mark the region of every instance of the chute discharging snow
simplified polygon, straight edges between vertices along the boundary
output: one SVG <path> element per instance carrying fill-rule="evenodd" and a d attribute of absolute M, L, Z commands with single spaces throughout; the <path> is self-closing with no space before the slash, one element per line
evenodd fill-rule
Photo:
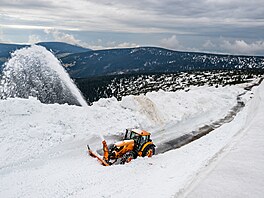
<path fill-rule="evenodd" d="M 33 45 L 33 46 L 17 50 L 11 54 L 11 59 L 5 63 L 0 83 L 0 99 L 13 98 L 17 97 L 22 98 L 27 98 L 30 96 L 35 97 L 39 100 L 44 103 L 57 103 L 61 104 L 65 103 L 84 106 L 88 106 L 86 102 L 83 98 L 82 95 L 71 79 L 68 74 L 58 60 L 51 52 L 47 51 L 44 47 L 40 46 Z"/>

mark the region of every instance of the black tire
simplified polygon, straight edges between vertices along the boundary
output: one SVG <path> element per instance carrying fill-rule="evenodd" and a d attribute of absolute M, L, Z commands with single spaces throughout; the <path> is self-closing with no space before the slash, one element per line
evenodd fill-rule
<path fill-rule="evenodd" d="M 130 151 L 130 152 L 125 153 L 122 158 L 121 157 L 120 164 L 122 164 L 129 163 L 131 160 L 136 158 L 137 156 L 135 152 L 134 151 Z"/>
<path fill-rule="evenodd" d="M 155 145 L 153 144 L 151 144 L 147 146 L 146 147 L 143 151 L 142 153 L 142 157 L 148 156 L 149 157 L 153 157 L 151 156 L 155 155 Z"/>

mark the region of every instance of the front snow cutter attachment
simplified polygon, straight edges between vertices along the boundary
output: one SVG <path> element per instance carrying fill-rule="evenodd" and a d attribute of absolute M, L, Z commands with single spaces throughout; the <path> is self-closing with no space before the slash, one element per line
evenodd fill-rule
<path fill-rule="evenodd" d="M 102 159 L 90 149 L 89 145 L 87 145 L 88 153 L 91 157 L 95 158 L 104 166 L 109 166 L 109 164 L 104 161 L 106 160 Z"/>

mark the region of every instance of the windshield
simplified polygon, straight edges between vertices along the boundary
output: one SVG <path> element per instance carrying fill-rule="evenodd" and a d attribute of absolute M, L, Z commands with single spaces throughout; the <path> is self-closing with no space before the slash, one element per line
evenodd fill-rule
<path fill-rule="evenodd" d="M 130 139 L 135 139 L 133 140 L 138 141 L 140 137 L 138 134 L 132 131 L 130 137 Z"/>

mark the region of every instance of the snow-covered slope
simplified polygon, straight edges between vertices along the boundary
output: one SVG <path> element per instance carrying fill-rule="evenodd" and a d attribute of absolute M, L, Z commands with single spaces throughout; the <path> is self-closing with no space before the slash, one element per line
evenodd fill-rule
<path fill-rule="evenodd" d="M 155 142 L 158 146 L 161 138 L 167 136 L 173 139 L 176 134 L 210 122 L 223 116 L 236 104 L 237 95 L 244 90 L 237 86 L 219 88 L 207 87 L 193 88 L 188 92 L 181 91 L 172 93 L 166 92 L 156 92 L 150 93 L 145 96 L 127 96 L 120 103 L 114 99 L 102 99 L 92 106 L 86 108 L 66 105 L 45 105 L 32 98 L 28 100 L 22 99 L 11 99 L 4 101 L 0 101 L 0 125 L 1 129 L 0 140 L 0 197 L 169 197 L 181 194 L 190 183 L 194 180 L 196 175 L 202 170 L 231 142 L 234 135 L 244 127 L 250 106 L 243 109 L 231 123 L 226 124 L 200 139 L 176 150 L 172 150 L 163 154 L 157 155 L 150 159 L 146 158 L 140 158 L 133 161 L 129 164 L 106 167 L 100 166 L 97 161 L 87 156 L 85 149 L 87 142 L 95 149 L 101 148 L 101 133 L 107 139 L 113 140 L 114 136 L 117 132 L 129 127 L 139 127 L 151 131 Z M 182 122 L 190 124 L 181 125 Z"/>
<path fill-rule="evenodd" d="M 264 84 L 262 84 L 248 107 L 248 113 L 246 117 L 246 121 L 242 123 L 243 130 L 239 132 L 237 136 L 232 139 L 232 143 L 226 147 L 222 155 L 215 159 L 214 163 L 208 167 L 206 172 L 202 172 L 185 194 L 186 197 L 210 197 L 229 197 L 251 197 L 257 198 L 262 197 L 264 192 L 263 188 L 264 184 L 264 146 L 263 142 L 264 138 L 263 130 L 264 126 Z"/>
<path fill-rule="evenodd" d="M 156 135 L 162 136 L 166 135 L 158 132 L 169 125 L 174 125 L 185 120 L 196 119 L 203 120 L 200 124 L 213 120 L 214 116 L 223 116 L 236 101 L 236 97 L 241 89 L 234 87 L 217 88 L 208 87 L 206 88 L 194 88 L 188 92 L 181 91 L 177 92 L 155 92 L 149 93 L 145 96 L 130 96 L 126 97 L 119 103 L 115 98 L 107 99 L 102 99 L 90 107 L 85 108 L 74 106 L 53 104 L 55 105 L 46 105 L 33 98 L 27 99 L 12 99 L 0 101 L 1 123 L 0 121 L 2 139 L 1 137 L 1 168 L 18 165 L 34 158 L 39 158 L 39 155 L 66 141 L 75 141 L 79 139 L 86 140 L 79 145 L 80 149 L 84 149 L 86 144 L 96 143 L 97 148 L 101 148 L 101 135 L 108 136 L 115 135 L 127 128 L 139 127 L 153 132 L 154 141 L 158 142 L 160 138 L 155 138 Z M 179 134 L 184 131 L 178 131 Z M 177 135 L 177 132 L 171 135 Z"/>
<path fill-rule="evenodd" d="M 72 54 L 61 59 L 63 63 L 68 69 L 70 75 L 74 78 L 85 78 L 93 76 L 100 76 L 122 74 L 133 74 L 142 73 L 146 74 L 159 73 L 173 73 L 183 71 L 194 71 L 217 70 L 250 69 L 252 68 L 257 69 L 263 69 L 264 62 L 264 57 L 245 56 L 223 55 L 201 53 L 189 52 L 182 52 L 153 47 L 140 47 L 136 48 L 115 49 L 88 51 L 88 52 Z"/>

